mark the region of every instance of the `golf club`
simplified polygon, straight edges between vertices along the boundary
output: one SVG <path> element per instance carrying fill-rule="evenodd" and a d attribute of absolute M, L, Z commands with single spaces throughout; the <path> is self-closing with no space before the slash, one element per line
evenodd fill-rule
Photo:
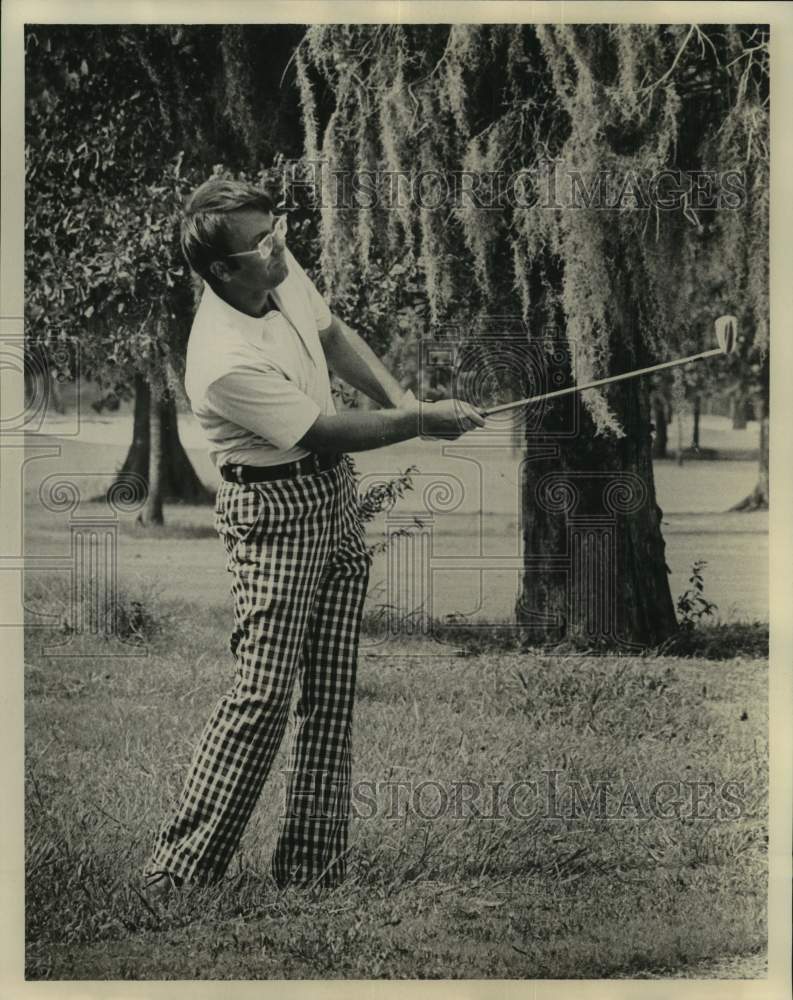
<path fill-rule="evenodd" d="M 581 385 L 570 386 L 565 388 L 480 410 L 484 417 L 542 400 L 550 399 L 616 382 L 689 363 L 698 360 L 719 355 L 730 355 L 737 347 L 737 318 L 732 315 L 724 315 L 715 320 L 715 330 L 718 347 L 690 356 L 601 379 Z"/>

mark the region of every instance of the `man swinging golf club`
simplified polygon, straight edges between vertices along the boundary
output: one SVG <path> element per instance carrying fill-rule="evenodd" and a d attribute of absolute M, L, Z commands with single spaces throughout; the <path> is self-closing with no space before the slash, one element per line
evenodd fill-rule
<path fill-rule="evenodd" d="M 222 478 L 215 507 L 215 526 L 224 543 L 231 575 L 235 622 L 229 646 L 237 664 L 233 685 L 220 699 L 199 740 L 175 814 L 162 826 L 146 870 L 146 890 L 154 898 L 186 882 L 213 882 L 224 873 L 258 799 L 284 735 L 296 680 L 300 693 L 294 709 L 285 806 L 271 867 L 278 885 L 335 885 L 345 876 L 349 811 L 351 732 L 360 621 L 370 567 L 349 452 L 363 451 L 426 434 L 450 439 L 485 423 L 480 411 L 459 399 L 419 405 L 411 393 L 405 393 L 361 338 L 335 316 L 286 246 L 286 217 L 276 218 L 271 200 L 254 186 L 213 178 L 193 192 L 182 223 L 182 247 L 189 264 L 206 283 L 187 346 L 185 388 Z M 327 367 L 380 404 L 383 410 L 335 413 Z"/>

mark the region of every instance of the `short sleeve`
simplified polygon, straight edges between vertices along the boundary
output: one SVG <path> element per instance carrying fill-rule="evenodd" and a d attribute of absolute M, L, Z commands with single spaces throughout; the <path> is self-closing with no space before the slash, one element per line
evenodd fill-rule
<path fill-rule="evenodd" d="M 332 313 L 327 303 L 305 271 L 291 253 L 287 249 L 289 270 L 296 274 L 304 285 L 313 313 L 318 331 L 324 330 L 332 323 Z"/>
<path fill-rule="evenodd" d="M 225 374 L 208 386 L 205 398 L 211 409 L 227 420 L 253 432 L 282 450 L 289 450 L 305 435 L 321 413 L 320 407 L 292 382 L 279 372 L 269 369 L 244 368 Z"/>

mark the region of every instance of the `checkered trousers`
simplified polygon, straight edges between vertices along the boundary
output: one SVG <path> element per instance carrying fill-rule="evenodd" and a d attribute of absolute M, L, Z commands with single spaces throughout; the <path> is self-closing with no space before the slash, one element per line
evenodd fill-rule
<path fill-rule="evenodd" d="M 360 619 L 372 559 L 366 549 L 352 460 L 344 455 L 339 465 L 327 471 L 294 479 L 244 485 L 222 482 L 217 495 L 214 523 L 226 546 L 236 621 L 229 645 L 237 663 L 234 685 L 219 701 L 199 741 L 175 816 L 162 827 L 146 874 L 165 871 L 182 878 L 216 878 L 224 873 L 257 801 L 285 732 L 295 681 L 299 679 L 299 695 L 294 712 L 287 776 L 287 793 L 271 870 L 279 884 L 335 884 L 345 876 L 349 814 L 351 731 Z"/>

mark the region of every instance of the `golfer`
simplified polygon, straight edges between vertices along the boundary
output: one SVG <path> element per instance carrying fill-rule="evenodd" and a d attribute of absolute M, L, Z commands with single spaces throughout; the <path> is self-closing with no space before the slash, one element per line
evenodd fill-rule
<path fill-rule="evenodd" d="M 457 399 L 422 405 L 401 388 L 361 338 L 334 315 L 287 247 L 285 217 L 275 218 L 272 200 L 254 186 L 213 178 L 192 193 L 182 224 L 182 245 L 187 261 L 205 283 L 187 346 L 185 385 L 192 409 L 207 438 L 211 456 L 222 477 L 215 506 L 215 526 L 224 543 L 234 602 L 234 627 L 229 646 L 237 664 L 233 685 L 219 700 L 199 740 L 176 811 L 162 826 L 145 873 L 145 887 L 154 898 L 188 881 L 213 882 L 223 875 L 255 806 L 285 733 L 295 683 L 300 691 L 293 711 L 285 806 L 271 868 L 278 885 L 335 885 L 345 876 L 350 793 L 351 732 L 359 630 L 370 565 L 359 509 L 352 460 L 345 455 L 412 438 L 423 433 L 451 438 L 485 423 L 478 410 Z M 335 413 L 327 366 L 382 406 L 383 410 Z"/>

